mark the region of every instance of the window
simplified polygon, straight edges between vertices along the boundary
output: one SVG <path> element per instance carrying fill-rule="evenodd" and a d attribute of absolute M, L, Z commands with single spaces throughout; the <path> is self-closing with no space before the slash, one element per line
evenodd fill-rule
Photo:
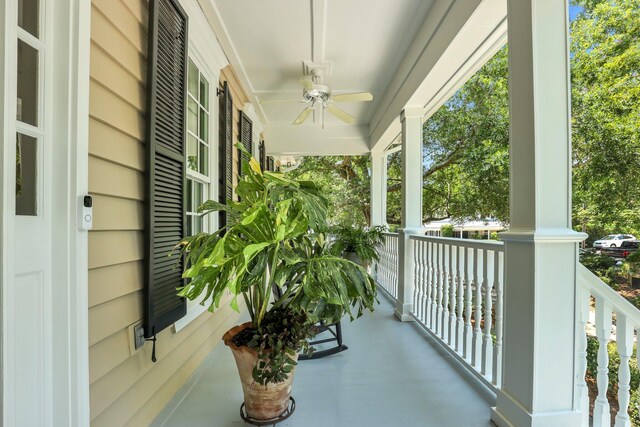
<path fill-rule="evenodd" d="M 208 191 L 209 185 L 201 182 L 192 178 L 188 177 L 186 184 L 186 214 L 187 218 L 186 233 L 188 235 L 193 235 L 202 232 L 208 232 L 209 228 L 207 223 L 201 215 L 197 212 L 198 208 L 204 201 L 208 200 Z"/>
<path fill-rule="evenodd" d="M 186 193 L 187 203 L 186 207 L 187 223 L 186 227 L 187 235 L 191 235 L 210 230 L 206 220 L 197 212 L 200 205 L 211 198 L 209 192 L 211 180 L 209 175 L 210 171 L 210 108 L 210 97 L 209 82 L 191 58 L 188 69 L 187 147 L 186 165 L 187 169 L 187 184 Z"/>
<path fill-rule="evenodd" d="M 211 136 L 215 131 L 216 110 L 211 98 L 210 82 L 214 80 L 213 74 L 205 64 L 210 64 L 202 59 L 206 56 L 200 53 L 196 45 L 198 40 L 190 40 L 188 70 L 187 101 L 187 155 L 185 159 L 186 173 L 187 177 L 185 191 L 186 203 L 185 207 L 186 221 L 186 235 L 192 235 L 202 232 L 210 232 L 215 229 L 217 224 L 216 216 L 212 215 L 203 216 L 197 212 L 203 202 L 217 197 L 214 193 L 216 186 L 211 184 L 216 180 L 217 169 L 211 166 L 216 152 L 211 150 Z M 175 332 L 180 331 L 206 311 L 206 307 L 200 304 L 204 300 L 204 295 L 199 299 L 187 302 L 187 314 L 182 318 L 177 320 L 174 324 Z"/>
<path fill-rule="evenodd" d="M 42 149 L 44 130 L 41 118 L 42 110 L 41 90 L 44 42 L 39 26 L 41 3 L 37 0 L 19 0 L 18 7 L 17 57 L 15 64 L 17 70 L 16 95 L 16 168 L 15 209 L 16 215 L 27 216 L 37 216 L 39 212 L 38 201 L 40 195 L 38 190 L 40 178 L 38 172 L 40 168 L 38 157 Z"/>
<path fill-rule="evenodd" d="M 187 121 L 188 125 L 187 146 L 187 164 L 189 173 L 193 175 L 194 173 L 202 177 L 207 177 L 209 173 L 209 94 L 209 83 L 192 60 L 189 60 L 188 77 L 188 104 Z"/>

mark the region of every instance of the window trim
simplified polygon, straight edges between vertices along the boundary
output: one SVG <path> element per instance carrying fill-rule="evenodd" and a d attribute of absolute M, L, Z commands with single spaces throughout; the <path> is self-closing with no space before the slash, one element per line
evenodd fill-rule
<path fill-rule="evenodd" d="M 206 45 L 207 40 L 203 40 L 195 34 L 190 33 L 188 41 L 188 57 L 194 64 L 209 83 L 209 127 L 209 148 L 208 152 L 209 158 L 209 176 L 204 175 L 187 167 L 187 178 L 208 185 L 207 197 L 211 200 L 218 200 L 218 148 L 217 144 L 218 126 L 218 101 L 215 95 L 219 84 L 220 72 L 215 72 L 208 64 L 198 47 L 199 42 Z M 186 315 L 174 323 L 174 332 L 178 333 L 207 311 L 208 305 L 201 305 L 205 297 L 204 293 L 199 299 L 187 301 L 187 311 Z M 218 215 L 207 215 L 203 223 L 203 229 L 212 230 L 218 230 Z"/>

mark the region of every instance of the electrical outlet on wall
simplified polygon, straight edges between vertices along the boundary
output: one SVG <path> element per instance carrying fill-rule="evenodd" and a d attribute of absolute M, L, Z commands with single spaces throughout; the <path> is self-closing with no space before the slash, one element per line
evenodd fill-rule
<path fill-rule="evenodd" d="M 144 333 L 144 329 L 142 323 L 136 323 L 128 326 L 128 339 L 130 350 L 130 355 L 132 355 L 138 351 L 145 343 Z"/>

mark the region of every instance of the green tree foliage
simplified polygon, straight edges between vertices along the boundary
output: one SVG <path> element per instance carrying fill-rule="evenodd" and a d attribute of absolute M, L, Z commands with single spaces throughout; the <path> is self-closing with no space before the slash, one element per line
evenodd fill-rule
<path fill-rule="evenodd" d="M 441 237 L 454 237 L 454 228 L 452 224 L 446 224 L 442 225 L 440 230 L 441 232 Z"/>
<path fill-rule="evenodd" d="M 370 216 L 370 161 L 369 156 L 326 156 L 324 157 L 307 157 L 303 159 L 300 166 L 296 169 L 288 172 L 288 176 L 296 179 L 313 181 L 322 189 L 329 202 L 328 222 L 332 225 L 349 224 L 364 226 L 369 224 Z"/>
<path fill-rule="evenodd" d="M 585 230 L 594 237 L 615 232 L 640 233 L 640 0 L 578 0 L 578 4 L 584 8 L 571 25 L 572 77 L 573 179 L 573 207 L 574 225 Z"/>
<path fill-rule="evenodd" d="M 423 200 L 423 216 L 425 221 L 449 218 L 460 220 L 482 217 L 493 217 L 507 222 L 509 214 L 509 147 L 508 132 L 509 124 L 507 64 L 507 51 L 506 46 L 490 60 L 425 123 L 423 137 L 423 154 L 425 166 Z"/>

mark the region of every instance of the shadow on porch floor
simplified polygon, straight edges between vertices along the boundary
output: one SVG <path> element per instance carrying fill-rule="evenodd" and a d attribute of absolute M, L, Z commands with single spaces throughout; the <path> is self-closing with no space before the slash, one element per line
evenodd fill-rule
<path fill-rule="evenodd" d="M 396 320 L 390 303 L 380 290 L 380 304 L 375 311 L 354 322 L 343 322 L 344 341 L 350 350 L 322 359 L 299 362 L 292 393 L 297 403 L 295 414 L 277 427 L 394 427 L 398 426 L 469 427 L 491 427 L 490 407 L 495 405 L 494 397 L 471 378 L 415 324 L 402 323 Z M 242 401 L 242 392 L 231 352 L 221 344 L 213 350 L 193 376 L 159 415 L 152 425 L 166 427 L 224 427 L 245 425 L 239 416 L 239 407 Z"/>

